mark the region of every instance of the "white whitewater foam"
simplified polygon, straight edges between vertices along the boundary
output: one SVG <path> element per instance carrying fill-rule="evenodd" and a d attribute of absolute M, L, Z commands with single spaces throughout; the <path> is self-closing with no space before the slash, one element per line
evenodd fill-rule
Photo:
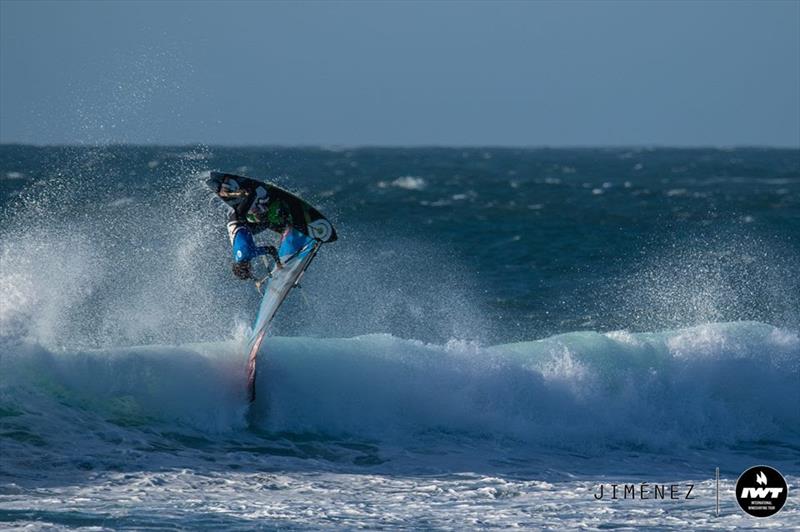
<path fill-rule="evenodd" d="M 412 445 L 421 434 L 448 439 L 456 433 L 472 438 L 504 437 L 520 443 L 595 454 L 609 447 L 643 446 L 654 451 L 695 446 L 729 446 L 746 441 L 768 440 L 800 442 L 800 342 L 796 333 L 761 324 L 747 322 L 709 325 L 671 332 L 639 334 L 570 333 L 542 340 L 483 348 L 472 342 L 452 342 L 440 345 L 404 340 L 387 335 L 369 335 L 348 339 L 270 338 L 262 351 L 258 381 L 259 396 L 250 422 L 267 431 L 326 434 Z M 212 433 L 242 429 L 244 355 L 238 342 L 73 351 L 55 350 L 6 338 L 3 346 L 1 388 L 7 409 L 29 413 L 37 423 L 63 423 L 64 409 L 81 408 L 100 418 L 128 413 L 152 426 L 177 424 Z M 58 446 L 58 435 L 45 430 L 38 436 Z M 124 404 L 123 412 L 108 411 L 115 404 Z"/>
<path fill-rule="evenodd" d="M 407 190 L 421 190 L 427 187 L 427 183 L 425 179 L 421 177 L 411 176 L 402 176 L 389 182 L 385 181 L 381 181 L 378 183 L 378 187 L 385 188 L 390 186 Z"/>
<path fill-rule="evenodd" d="M 454 340 L 442 346 L 377 334 L 346 339 L 270 338 L 261 353 L 258 403 L 247 416 L 241 341 L 86 350 L 50 349 L 13 336 L 0 338 L 0 415 L 3 458 L 0 464 L 0 518 L 8 526 L 241 528 L 264 527 L 328 528 L 389 527 L 466 529 L 478 527 L 569 528 L 604 527 L 747 528 L 755 525 L 742 517 L 730 493 L 738 474 L 765 453 L 794 486 L 800 479 L 792 468 L 798 458 L 800 340 L 796 332 L 757 323 L 726 323 L 660 333 L 571 333 L 542 340 L 490 347 Z M 670 482 L 696 484 L 694 501 L 595 501 L 593 494 L 599 483 Z M 786 529 L 800 525 L 798 506 L 789 505 L 769 524 Z M 713 465 L 723 467 L 722 516 L 714 517 Z"/>

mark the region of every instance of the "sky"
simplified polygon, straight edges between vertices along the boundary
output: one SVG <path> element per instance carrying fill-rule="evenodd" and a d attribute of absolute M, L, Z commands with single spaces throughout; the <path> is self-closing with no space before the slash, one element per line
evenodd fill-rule
<path fill-rule="evenodd" d="M 779 146 L 800 148 L 800 1 L 622 2 L 589 1 L 539 2 L 212 2 L 101 2 L 0 0 L 0 142 L 47 144 L 123 143 L 157 144 L 266 145 L 701 146 Z"/>

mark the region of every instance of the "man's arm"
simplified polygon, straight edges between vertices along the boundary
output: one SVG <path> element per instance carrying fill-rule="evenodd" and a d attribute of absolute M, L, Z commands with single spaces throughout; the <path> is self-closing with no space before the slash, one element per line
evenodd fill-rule
<path fill-rule="evenodd" d="M 246 222 L 246 216 L 256 198 L 255 189 L 252 184 L 242 185 L 240 189 L 237 182 L 233 184 L 238 186 L 235 190 L 230 190 L 228 184 L 223 182 L 217 192 L 221 198 L 243 198 L 235 206 L 231 206 L 235 214 L 235 217 L 242 222 Z"/>
<path fill-rule="evenodd" d="M 274 260 L 276 264 L 280 265 L 280 261 L 276 247 L 271 245 L 263 246 L 258 247 L 258 251 L 259 255 L 268 255 Z"/>

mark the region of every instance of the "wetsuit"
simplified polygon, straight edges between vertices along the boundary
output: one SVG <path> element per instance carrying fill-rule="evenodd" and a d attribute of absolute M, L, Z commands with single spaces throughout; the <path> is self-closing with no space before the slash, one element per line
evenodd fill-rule
<path fill-rule="evenodd" d="M 248 221 L 247 217 L 249 212 L 257 198 L 255 190 L 248 190 L 238 205 L 230 210 L 228 216 L 227 229 L 232 249 L 233 258 L 236 263 L 242 263 L 247 262 L 261 255 L 269 255 L 277 261 L 277 252 L 274 246 L 257 246 L 254 241 L 251 225 Z"/>

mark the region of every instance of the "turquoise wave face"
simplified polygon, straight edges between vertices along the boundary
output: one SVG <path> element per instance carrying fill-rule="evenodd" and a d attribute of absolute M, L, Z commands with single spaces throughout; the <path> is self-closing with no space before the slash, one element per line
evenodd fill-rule
<path fill-rule="evenodd" d="M 661 333 L 570 333 L 536 341 L 485 347 L 455 340 L 443 345 L 405 340 L 382 334 L 343 339 L 271 338 L 262 360 L 257 403 L 245 419 L 244 352 L 237 342 L 65 352 L 55 352 L 30 344 L 4 348 L 0 385 L 5 429 L 17 447 L 72 453 L 65 441 L 77 436 L 110 453 L 116 438 L 143 438 L 153 444 L 166 433 L 201 439 L 196 445 L 226 446 L 248 436 L 247 427 L 270 434 L 288 434 L 378 442 L 412 448 L 424 441 L 435 447 L 472 441 L 504 441 L 509 449 L 560 451 L 596 455 L 619 448 L 671 454 L 689 449 L 723 449 L 766 441 L 800 445 L 800 391 L 800 339 L 795 332 L 751 322 L 706 325 Z"/>

